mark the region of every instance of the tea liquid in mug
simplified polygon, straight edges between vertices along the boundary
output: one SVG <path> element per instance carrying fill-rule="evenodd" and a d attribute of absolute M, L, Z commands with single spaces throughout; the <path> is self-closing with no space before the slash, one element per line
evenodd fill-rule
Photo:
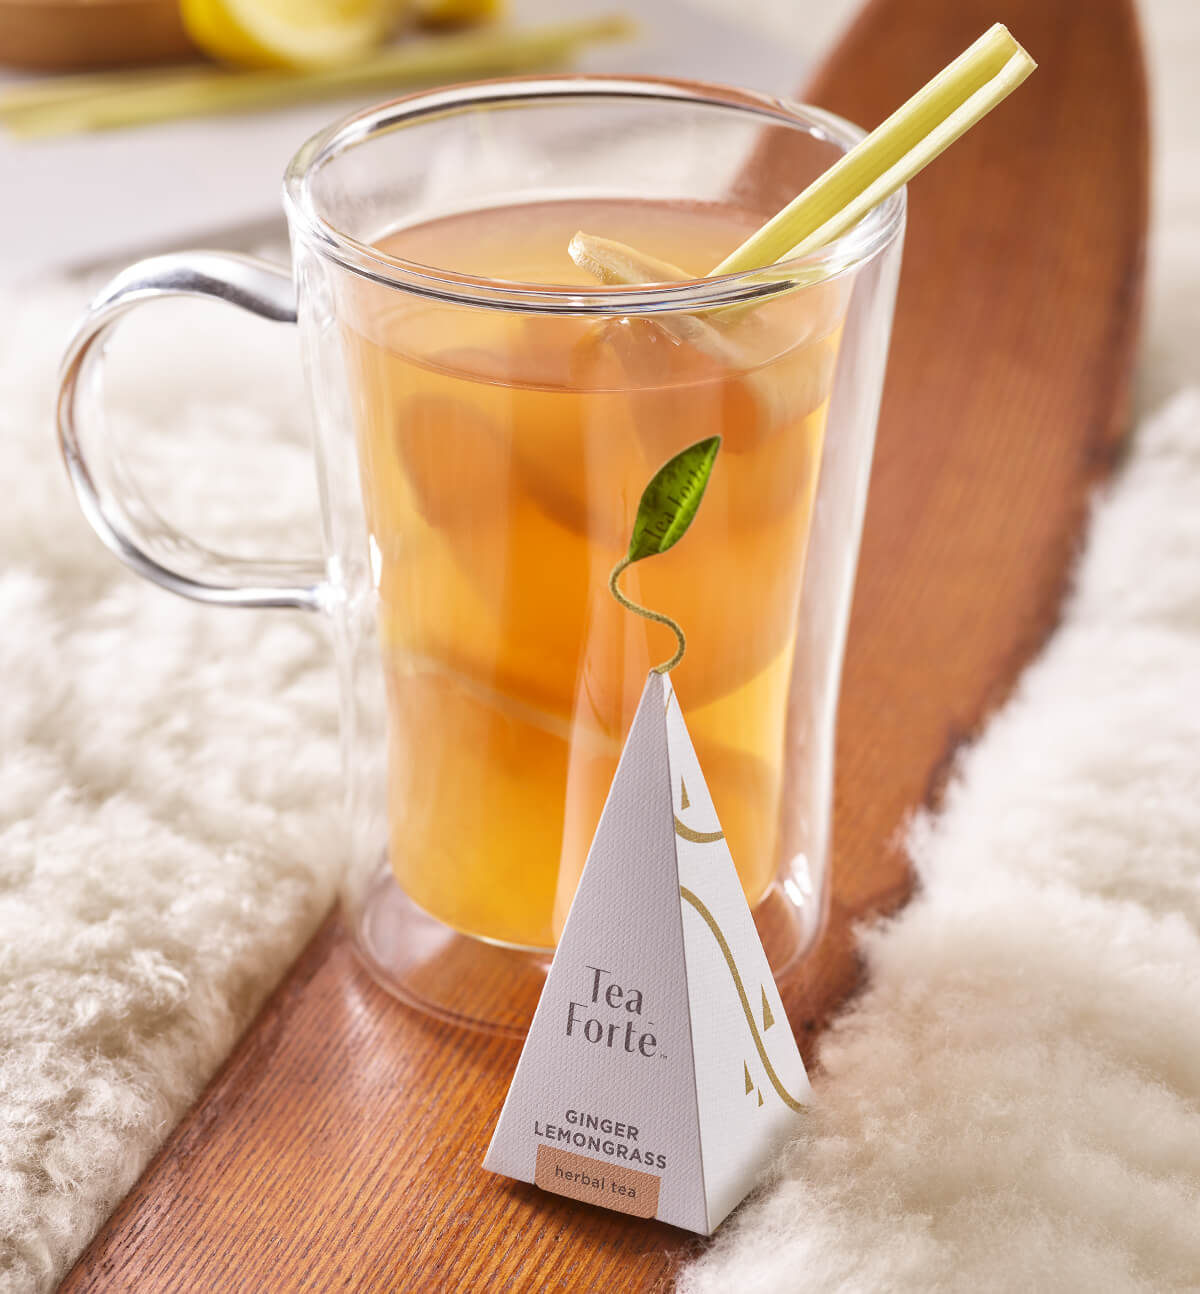
<path fill-rule="evenodd" d="M 807 541 L 845 291 L 837 282 L 784 296 L 719 326 L 731 347 L 691 344 L 653 318 L 594 319 L 491 310 L 400 296 L 358 279 L 343 307 L 389 710 L 389 858 L 400 886 L 422 909 L 463 932 L 510 945 L 550 949 L 562 925 L 649 667 L 673 654 L 674 635 L 619 608 L 607 588 L 609 571 L 626 549 L 641 492 L 661 463 L 698 439 L 720 434 L 723 444 L 698 517 L 682 544 L 627 571 L 621 585 L 633 599 L 672 616 L 687 632 L 688 652 L 672 676 L 749 902 L 760 900 L 777 870 L 786 707 Z M 597 287 L 570 259 L 567 244 L 576 229 L 621 240 L 700 275 L 716 264 L 762 220 L 734 208 L 596 199 L 495 208 L 448 217 L 394 232 L 378 247 L 407 261 L 510 282 Z"/>

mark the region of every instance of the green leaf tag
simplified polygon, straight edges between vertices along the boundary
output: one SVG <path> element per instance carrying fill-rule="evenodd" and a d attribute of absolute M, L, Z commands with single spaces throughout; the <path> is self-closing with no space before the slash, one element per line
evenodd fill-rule
<path fill-rule="evenodd" d="M 666 673 L 681 661 L 686 649 L 686 638 L 681 626 L 668 616 L 640 605 L 626 596 L 619 587 L 620 576 L 629 565 L 645 558 L 663 553 L 675 545 L 689 529 L 701 502 L 722 440 L 716 436 L 696 443 L 681 452 L 660 468 L 642 493 L 627 554 L 614 567 L 609 576 L 609 590 L 622 607 L 649 620 L 668 626 L 676 635 L 678 646 L 676 653 L 667 661 L 653 668 L 656 672 Z"/>
<path fill-rule="evenodd" d="M 690 527 L 703 497 L 722 439 L 716 436 L 696 443 L 677 454 L 658 470 L 641 495 L 625 564 L 663 553 L 675 545 Z"/>

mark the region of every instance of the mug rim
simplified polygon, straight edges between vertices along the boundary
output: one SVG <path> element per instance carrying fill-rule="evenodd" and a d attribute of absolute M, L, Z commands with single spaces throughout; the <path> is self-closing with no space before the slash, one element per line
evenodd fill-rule
<path fill-rule="evenodd" d="M 696 310 L 764 300 L 780 293 L 826 283 L 871 259 L 903 230 L 907 192 L 903 187 L 872 209 L 847 232 L 806 256 L 774 263 L 770 280 L 763 281 L 763 267 L 726 275 L 631 287 L 534 284 L 475 276 L 396 257 L 343 232 L 321 214 L 313 190 L 313 178 L 324 164 L 375 136 L 476 107 L 514 106 L 537 101 L 635 100 L 684 103 L 756 115 L 773 124 L 791 127 L 847 152 L 866 135 L 861 128 L 830 112 L 782 97 L 701 81 L 654 77 L 568 74 L 495 78 L 418 91 L 348 114 L 310 137 L 291 158 L 283 182 L 284 204 L 290 227 L 321 254 L 352 273 L 376 283 L 448 303 L 528 312 L 579 315 L 641 314 Z"/>

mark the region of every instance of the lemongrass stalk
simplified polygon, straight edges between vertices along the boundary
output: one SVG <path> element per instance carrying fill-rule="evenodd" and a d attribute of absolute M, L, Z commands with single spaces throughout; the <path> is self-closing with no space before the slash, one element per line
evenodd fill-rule
<path fill-rule="evenodd" d="M 711 271 L 710 276 L 742 273 L 806 255 L 840 235 L 908 181 L 1003 100 L 1035 69 L 1036 64 L 1002 24 L 996 24 L 970 47 Z M 604 283 L 629 285 L 691 278 L 679 269 L 618 242 L 578 232 L 568 248 L 575 262 Z M 715 309 L 708 317 L 720 321 L 734 321 L 744 313 L 738 307 Z"/>
<path fill-rule="evenodd" d="M 0 98 L 0 118 L 16 136 L 31 137 L 122 127 L 202 115 L 278 107 L 300 101 L 343 95 L 362 90 L 391 88 L 529 69 L 562 59 L 587 43 L 626 38 L 634 28 L 624 17 L 612 16 L 512 32 L 480 31 L 404 43 L 351 64 L 305 72 L 276 71 L 230 72 L 215 70 L 193 75 L 164 74 L 161 81 L 140 78 L 111 89 L 98 86 L 94 94 L 81 94 L 77 77 L 62 102 L 47 100 L 8 107 Z"/>
<path fill-rule="evenodd" d="M 724 260 L 712 270 L 712 275 L 734 274 L 809 254 L 848 230 L 868 212 L 910 180 L 1018 87 L 1037 65 L 1001 23 L 995 25 Z"/>
<path fill-rule="evenodd" d="M 136 68 L 70 75 L 47 76 L 17 83 L 0 92 L 0 117 L 49 105 L 59 105 L 104 93 L 152 84 L 182 83 L 191 80 L 211 78 L 216 70 L 212 64 L 198 60 L 185 64 Z"/>

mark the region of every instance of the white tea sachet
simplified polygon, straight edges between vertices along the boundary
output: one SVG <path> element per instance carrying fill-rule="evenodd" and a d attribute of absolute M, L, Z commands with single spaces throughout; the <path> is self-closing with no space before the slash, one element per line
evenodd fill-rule
<path fill-rule="evenodd" d="M 789 1135 L 810 1095 L 810 1085 L 668 676 L 651 671 L 617 769 L 558 948 L 485 1161 L 485 1168 L 576 1199 L 709 1235 L 756 1182 L 759 1173 Z"/>

